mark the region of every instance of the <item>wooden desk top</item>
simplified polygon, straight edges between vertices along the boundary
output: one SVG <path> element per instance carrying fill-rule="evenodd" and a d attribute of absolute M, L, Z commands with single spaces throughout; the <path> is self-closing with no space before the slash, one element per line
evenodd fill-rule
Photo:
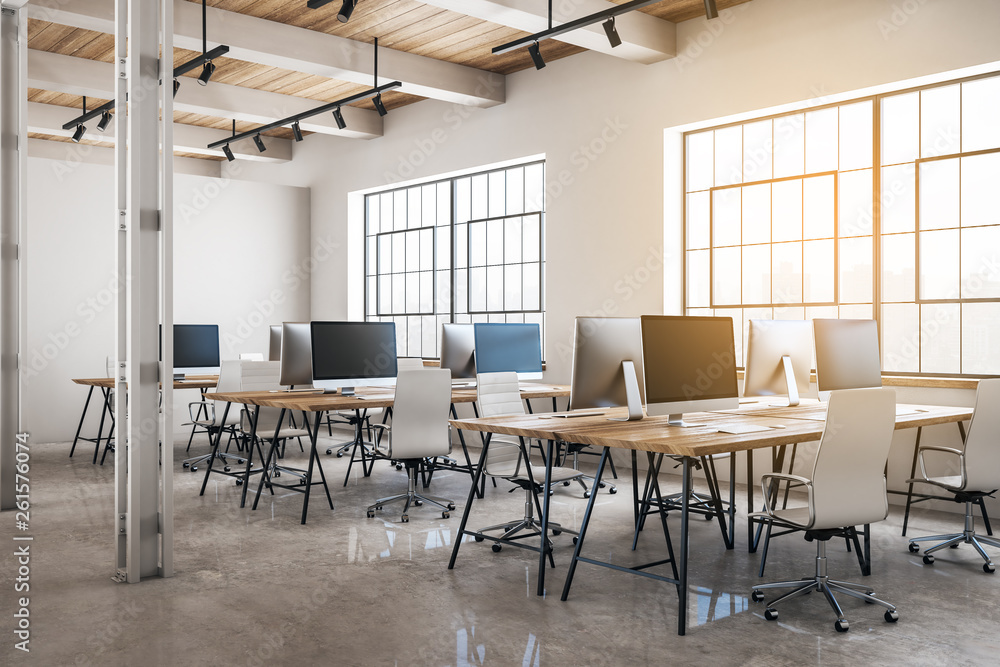
<path fill-rule="evenodd" d="M 533 415 L 451 420 L 454 428 L 541 439 L 557 439 L 591 445 L 640 450 L 671 455 L 696 457 L 790 444 L 820 439 L 825 425 L 825 416 L 821 419 L 793 415 L 811 410 L 826 410 L 824 405 L 793 408 L 770 408 L 765 415 L 762 410 L 685 414 L 685 421 L 706 426 L 686 428 L 668 425 L 668 416 L 654 416 L 635 422 L 611 422 L 608 417 L 626 415 L 625 408 L 609 409 L 605 415 L 564 419 Z M 927 412 L 896 416 L 896 429 L 908 428 L 966 420 L 971 417 L 972 409 L 935 406 L 919 406 Z M 717 428 L 738 425 L 766 426 L 769 430 L 740 434 L 719 433 Z"/>
<path fill-rule="evenodd" d="M 215 387 L 218 381 L 218 375 L 194 375 L 185 380 L 174 380 L 173 385 L 174 389 L 194 388 L 199 389 Z M 71 380 L 76 384 L 110 389 L 114 388 L 114 378 L 84 378 Z"/>
<path fill-rule="evenodd" d="M 357 387 L 357 396 L 345 396 L 338 394 L 308 393 L 249 392 L 209 393 L 205 395 L 205 399 L 267 407 L 285 408 L 295 411 L 318 412 L 392 407 L 394 400 L 394 389 L 386 387 Z M 521 393 L 523 398 L 540 398 L 569 395 L 569 388 L 564 386 L 526 384 L 522 385 Z M 461 387 L 452 390 L 452 403 L 474 403 L 477 397 L 475 388 Z"/>

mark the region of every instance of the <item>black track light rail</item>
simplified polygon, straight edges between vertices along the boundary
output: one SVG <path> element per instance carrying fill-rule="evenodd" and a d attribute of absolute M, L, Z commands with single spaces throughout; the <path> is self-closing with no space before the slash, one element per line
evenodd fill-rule
<path fill-rule="evenodd" d="M 76 126 L 103 114 L 103 112 L 113 110 L 116 101 L 112 100 L 66 123 L 62 127 L 62 129 L 67 130 L 72 129 Z"/>
<path fill-rule="evenodd" d="M 291 116 L 215 142 L 208 145 L 207 148 L 214 148 L 249 137 L 254 136 L 262 132 L 281 127 L 318 115 L 331 111 L 342 106 L 374 97 L 382 92 L 403 86 L 402 81 L 394 81 L 341 99 L 302 113 Z"/>
<path fill-rule="evenodd" d="M 516 50 L 532 43 L 555 37 L 559 35 L 633 11 L 663 1 L 661 0 L 632 0 L 632 1 L 583 17 L 570 21 L 559 26 L 549 28 L 545 30 L 493 48 L 492 54 L 501 54 Z"/>

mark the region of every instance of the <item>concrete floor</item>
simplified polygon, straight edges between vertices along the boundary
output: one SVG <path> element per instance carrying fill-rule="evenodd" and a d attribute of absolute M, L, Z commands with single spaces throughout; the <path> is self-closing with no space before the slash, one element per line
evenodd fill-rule
<path fill-rule="evenodd" d="M 668 584 L 581 564 L 568 602 L 558 600 L 573 545 L 566 534 L 556 538 L 556 569 L 549 572 L 547 596 L 534 596 L 536 554 L 508 547 L 494 554 L 487 543 L 463 545 L 455 570 L 446 568 L 469 486 L 469 477 L 451 472 L 437 475 L 429 492 L 455 499 L 458 509 L 448 521 L 430 507 L 412 509 L 405 525 L 394 508 L 371 520 L 364 509 L 373 499 L 405 489 L 405 476 L 382 461 L 370 479 L 356 476 L 342 489 L 346 460 L 323 456 L 337 510 L 331 511 L 314 495 L 307 525 L 299 525 L 301 494 L 265 497 L 257 511 L 239 508 L 239 490 L 230 479 L 211 479 L 205 497 L 197 496 L 203 475 L 182 470 L 183 444 L 175 446 L 175 576 L 132 585 L 113 583 L 113 465 L 92 466 L 86 447 L 70 460 L 68 443 L 32 446 L 31 654 L 13 649 L 11 629 L 16 562 L 8 545 L 0 562 L 2 621 L 1 665 L 438 665 L 793 665 L 820 664 L 995 665 L 1000 659 L 1000 576 L 983 573 L 980 558 L 968 547 L 941 553 L 933 567 L 907 551 L 898 509 L 873 529 L 873 589 L 900 608 L 899 623 L 885 624 L 880 607 L 842 600 L 852 628 L 846 635 L 833 632 L 834 615 L 822 598 L 812 595 L 784 604 L 778 623 L 763 620 L 763 606 L 748 600 L 760 557 L 746 552 L 745 520 L 738 519 L 736 549 L 724 550 L 716 523 L 693 520 L 690 626 L 687 637 L 676 636 L 676 589 Z M 628 473 L 622 469 L 616 496 L 602 491 L 584 553 L 632 565 L 660 557 L 662 531 L 646 529 L 636 553 L 629 551 L 632 517 Z M 811 575 L 815 547 L 795 535 L 773 542 L 765 581 Z M 503 483 L 474 508 L 470 528 L 521 516 L 524 494 Z M 577 527 L 586 506 L 578 486 L 558 490 L 553 497 L 553 517 L 568 527 Z M 919 510 L 911 520 L 912 536 L 960 529 L 960 516 Z M 831 542 L 830 576 L 855 581 L 861 579 L 854 555 Z M 10 546 L 15 516 L 5 511 L 0 534 Z M 667 490 L 677 490 L 678 477 L 663 475 Z M 680 523 L 675 513 L 668 521 L 676 542 Z"/>

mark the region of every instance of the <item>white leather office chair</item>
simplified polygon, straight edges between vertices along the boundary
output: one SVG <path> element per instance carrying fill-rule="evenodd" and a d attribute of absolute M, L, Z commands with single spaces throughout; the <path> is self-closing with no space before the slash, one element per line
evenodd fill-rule
<path fill-rule="evenodd" d="M 516 539 L 541 534 L 541 522 L 535 518 L 535 510 L 540 516 L 541 510 L 537 496 L 545 482 L 545 467 L 532 465 L 526 454 L 527 450 L 520 439 L 516 441 L 493 433 L 483 470 L 485 475 L 510 481 L 525 489 L 524 514 L 522 518 L 486 527 L 477 531 L 475 541 L 494 540 L 493 551 L 498 552 L 502 549 L 501 540 L 509 540 L 522 531 L 529 531 Z M 482 373 L 477 375 L 477 392 L 479 415 L 485 417 L 525 414 L 516 372 Z M 574 480 L 584 474 L 580 471 L 564 467 L 552 467 L 550 484 Z M 559 524 L 549 520 L 548 527 L 554 536 L 562 532 L 578 535 L 576 531 L 564 528 Z M 504 531 L 499 537 L 488 536 L 483 533 L 498 530 Z"/>
<path fill-rule="evenodd" d="M 450 426 L 448 422 L 451 393 L 450 371 L 446 369 L 423 369 L 421 363 L 421 370 L 401 370 L 397 377 L 391 426 L 375 425 L 383 434 L 378 443 L 379 454 L 403 464 L 407 470 L 408 484 L 406 493 L 379 499 L 367 508 L 367 516 L 371 518 L 388 503 L 404 502 L 401 521 L 408 522 L 408 512 L 411 505 L 420 505 L 425 502 L 441 507 L 443 518 L 449 518 L 451 510 L 455 509 L 454 502 L 444 498 L 418 493 L 416 489 L 416 473 L 421 464 L 428 459 L 447 455 L 451 450 Z"/>
<path fill-rule="evenodd" d="M 263 353 L 254 353 L 240 353 L 240 361 L 264 361 L 264 357 Z"/>
<path fill-rule="evenodd" d="M 259 411 L 256 435 L 261 442 L 270 442 L 272 461 L 276 462 L 279 457 L 274 454 L 284 453 L 284 444 L 291 438 L 297 438 L 302 449 L 301 438 L 310 436 L 308 430 L 290 426 L 290 414 L 286 416 L 276 438 L 275 431 L 281 410 L 277 408 L 261 407 Z M 267 391 L 280 389 L 280 362 L 268 361 L 241 361 L 240 391 Z M 265 475 L 279 477 L 283 471 L 297 476 L 304 481 L 306 474 L 305 470 L 281 466 L 274 463 L 271 471 L 265 471 Z M 253 424 L 252 419 L 253 407 L 241 412 L 241 429 L 245 435 L 249 435 Z M 303 415 L 303 424 L 308 423 L 307 417 Z M 267 461 L 266 456 L 261 462 Z"/>
<path fill-rule="evenodd" d="M 965 529 L 959 533 L 911 538 L 909 542 L 909 552 L 917 552 L 919 548 L 916 543 L 926 541 L 941 542 L 924 550 L 923 563 L 933 565 L 935 558 L 931 554 L 947 547 L 956 547 L 962 543 L 971 544 L 984 560 L 983 570 L 988 573 L 996 571 L 993 562 L 981 544 L 1000 548 L 1000 539 L 975 534 L 973 504 L 983 504 L 983 498 L 992 495 L 1000 486 L 1000 447 L 997 442 L 1000 437 L 1000 378 L 979 380 L 974 412 L 965 441 L 964 450 L 944 447 L 924 446 L 918 450 L 921 477 L 909 482 L 925 482 L 939 487 L 954 494 L 956 502 L 965 502 Z M 959 466 L 959 474 L 929 475 L 924 456 L 925 452 L 937 452 L 946 455 Z"/>
<path fill-rule="evenodd" d="M 844 528 L 881 521 L 887 517 L 888 509 L 884 471 L 895 424 L 895 393 L 893 389 L 880 387 L 831 392 L 826 423 L 810 478 L 787 474 L 762 475 L 767 515 L 805 531 L 805 540 L 817 542 L 816 569 L 813 577 L 753 586 L 752 599 L 757 602 L 763 601 L 763 590 L 785 588 L 792 590 L 767 603 L 765 619 L 776 620 L 779 615 L 774 605 L 816 590 L 821 591 L 838 616 L 835 627 L 838 632 L 846 632 L 850 626 L 833 592 L 841 593 L 887 608 L 884 617 L 887 622 L 895 622 L 899 618 L 894 606 L 875 597 L 871 587 L 830 579 L 827 573 L 826 542 L 833 537 L 844 535 Z M 807 506 L 775 509 L 769 497 L 777 479 L 802 484 L 808 495 Z"/>
<path fill-rule="evenodd" d="M 228 464 L 229 457 L 237 458 L 237 463 L 244 463 L 242 456 L 228 454 L 228 448 L 233 439 L 239 437 L 236 431 L 240 421 L 240 413 L 232 408 L 222 424 L 222 419 L 226 405 L 223 401 L 198 401 L 189 403 L 188 407 L 192 428 L 192 438 L 196 427 L 203 429 L 208 433 L 210 438 L 220 430 L 228 433 L 227 452 L 219 452 L 216 457 L 223 460 L 224 464 Z M 237 392 L 241 390 L 241 360 L 223 360 L 221 364 L 216 390 L 219 393 Z M 211 458 L 211 453 L 183 460 L 183 467 L 194 471 L 198 471 L 198 464 Z M 229 473 L 230 467 L 225 465 L 225 471 Z M 190 437 L 188 447 L 192 444 Z"/>

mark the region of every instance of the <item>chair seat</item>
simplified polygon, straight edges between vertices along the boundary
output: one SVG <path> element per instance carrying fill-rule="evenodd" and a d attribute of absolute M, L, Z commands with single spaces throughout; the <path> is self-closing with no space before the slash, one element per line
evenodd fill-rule
<path fill-rule="evenodd" d="M 302 437 L 308 437 L 309 434 L 307 430 L 296 428 L 281 428 L 278 434 L 278 439 Z M 269 441 L 274 435 L 273 430 L 269 430 L 263 433 L 258 432 L 257 436 Z"/>
<path fill-rule="evenodd" d="M 796 507 L 798 508 L 776 509 L 772 511 L 773 517 L 776 521 L 802 527 L 808 526 L 810 522 L 809 511 L 809 507 Z"/>
<path fill-rule="evenodd" d="M 925 479 L 921 479 L 916 481 L 929 483 L 946 489 L 955 492 L 962 491 L 963 489 L 962 477 L 959 475 L 954 475 L 950 476 L 932 477 Z"/>
<path fill-rule="evenodd" d="M 523 466 L 518 470 L 518 461 L 513 461 L 508 464 L 503 463 L 490 465 L 490 476 L 512 479 L 528 479 L 528 475 Z M 571 468 L 559 467 L 553 467 L 551 473 L 551 483 L 560 482 L 573 479 L 581 475 L 580 471 Z M 539 484 L 544 483 L 545 475 L 545 466 L 530 466 L 532 480 Z"/>

